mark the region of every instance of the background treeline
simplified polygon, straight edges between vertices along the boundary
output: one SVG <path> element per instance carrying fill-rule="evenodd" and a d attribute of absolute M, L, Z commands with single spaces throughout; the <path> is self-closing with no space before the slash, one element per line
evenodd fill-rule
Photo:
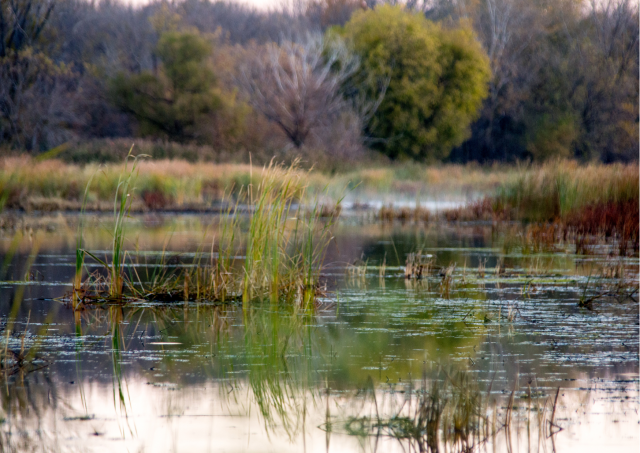
<path fill-rule="evenodd" d="M 563 157 L 607 162 L 638 160 L 638 4 L 628 0 L 452 0 L 408 1 L 401 8 L 381 5 L 375 0 L 308 0 L 265 11 L 233 3 L 190 0 L 169 3 L 156 1 L 138 9 L 111 1 L 59 0 L 0 0 L 0 146 L 7 152 L 63 152 L 73 160 L 119 160 L 113 149 L 131 137 L 142 139 L 153 156 L 235 161 L 296 155 L 331 164 L 364 159 L 409 158 L 426 161 L 483 162 Z"/>

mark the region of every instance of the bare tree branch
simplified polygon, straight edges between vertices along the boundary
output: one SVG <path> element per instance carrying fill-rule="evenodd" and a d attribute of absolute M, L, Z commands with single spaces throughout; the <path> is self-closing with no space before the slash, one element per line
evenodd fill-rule
<path fill-rule="evenodd" d="M 268 44 L 265 49 L 265 53 L 243 68 L 241 84 L 249 96 L 250 102 L 253 107 L 279 126 L 296 147 L 301 147 L 310 134 L 312 129 L 333 118 L 347 107 L 341 91 L 342 86 L 359 69 L 359 59 L 349 51 L 343 42 L 337 39 L 328 41 L 318 34 L 310 34 L 296 41 L 284 40 L 280 46 Z"/>

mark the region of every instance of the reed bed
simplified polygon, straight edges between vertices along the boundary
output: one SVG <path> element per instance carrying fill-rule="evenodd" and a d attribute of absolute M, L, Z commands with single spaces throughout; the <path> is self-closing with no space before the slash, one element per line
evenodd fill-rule
<path fill-rule="evenodd" d="M 86 197 L 86 206 L 88 210 L 110 211 L 113 206 L 112 202 L 121 174 L 121 165 L 113 164 L 103 165 L 91 164 L 82 166 L 64 163 L 58 160 L 39 161 L 25 157 L 0 159 L 0 190 L 5 200 L 4 206 L 9 209 L 38 210 L 81 210 L 85 188 L 92 177 L 93 181 Z M 137 190 L 129 206 L 132 211 L 179 208 L 186 209 L 190 207 L 201 208 L 222 199 L 226 187 L 246 187 L 250 184 L 258 185 L 257 178 L 252 180 L 251 166 L 239 164 L 192 164 L 185 161 L 156 160 L 139 162 L 140 175 L 137 181 Z"/>
<path fill-rule="evenodd" d="M 352 199 L 387 199 L 391 197 L 458 197 L 493 193 L 501 182 L 513 180 L 517 174 L 513 167 L 480 167 L 476 165 L 446 165 L 434 167 L 417 164 L 394 163 L 382 166 L 379 162 L 354 170 L 345 165 L 345 171 L 328 173 L 317 169 L 304 170 L 301 161 L 296 162 L 297 173 L 304 176 L 309 190 L 315 194 L 324 193 L 334 200 L 342 196 L 346 186 Z M 113 196 L 122 167 L 111 159 L 103 163 L 70 163 L 56 158 L 38 159 L 22 157 L 0 157 L 0 205 L 8 209 L 48 211 L 80 211 L 85 188 L 90 178 L 94 177 L 87 199 L 86 209 L 92 211 L 111 211 Z M 224 196 L 235 196 L 241 187 L 259 184 L 258 175 L 253 175 L 250 164 L 234 163 L 192 162 L 182 159 L 156 157 L 140 162 L 140 174 L 131 207 L 132 212 L 163 210 L 198 210 L 215 209 Z M 153 147 L 146 146 L 136 152 L 154 154 Z M 422 209 L 417 218 L 428 221 L 428 213 Z M 117 152 L 118 157 L 126 155 L 126 149 L 117 142 L 113 148 L 123 148 L 125 153 Z M 224 190 L 233 185 L 235 193 L 229 193 Z"/>
<path fill-rule="evenodd" d="M 601 165 L 597 164 L 581 165 L 571 161 L 556 161 L 537 167 L 535 171 L 523 170 L 514 181 L 500 185 L 495 201 L 515 211 L 515 218 L 531 221 L 551 221 L 559 218 L 563 219 L 590 206 L 622 203 L 639 200 L 639 172 L 638 164 L 625 164 Z"/>
<path fill-rule="evenodd" d="M 580 166 L 573 162 L 563 162 L 548 163 L 534 172 L 525 172 L 513 183 L 503 185 L 494 200 L 495 208 L 509 212 L 509 218 L 548 225 L 531 230 L 530 235 L 535 249 L 544 244 L 548 250 L 554 241 L 573 241 L 576 253 L 590 253 L 590 244 L 615 242 L 620 255 L 626 255 L 631 248 L 634 253 L 638 252 L 640 220 L 640 185 L 638 164 L 592 165 Z"/>
<path fill-rule="evenodd" d="M 499 184 L 494 195 L 489 195 L 470 202 L 459 208 L 451 209 L 430 215 L 416 203 L 416 208 L 384 206 L 378 212 L 379 220 L 423 223 L 434 221 L 459 222 L 463 221 L 499 223 L 521 221 L 528 225 L 519 242 L 523 252 L 555 251 L 555 244 L 571 242 L 575 244 L 575 252 L 581 254 L 591 253 L 594 245 L 614 244 L 620 255 L 638 253 L 640 233 L 640 191 L 639 168 L 637 163 L 629 164 L 602 165 L 598 164 L 581 165 L 571 161 L 557 161 L 534 167 L 522 167 Z"/>
<path fill-rule="evenodd" d="M 405 279 L 420 279 L 427 278 L 431 272 L 434 266 L 434 261 L 435 261 L 431 255 L 424 254 L 421 250 L 407 255 L 405 266 Z"/>
<path fill-rule="evenodd" d="M 320 216 L 328 210 L 322 207 L 317 197 L 308 199 L 303 174 L 294 164 L 288 167 L 271 164 L 255 175 L 258 185 L 250 184 L 239 189 L 233 202 L 228 203 L 216 226 L 210 250 L 199 249 L 190 263 L 172 262 L 173 258 L 163 251 L 159 260 L 150 267 L 129 266 L 134 258 L 124 247 L 126 220 L 130 212 L 138 175 L 143 173 L 145 167 L 135 158 L 130 165 L 126 164 L 117 184 L 114 211 L 115 218 L 111 254 L 103 259 L 91 251 L 82 249 L 82 228 L 78 232 L 78 250 L 77 269 L 84 270 L 84 258 L 88 257 L 102 268 L 83 279 L 76 274 L 71 302 L 75 309 L 95 304 L 132 302 L 142 300 L 162 302 L 203 301 L 224 303 L 242 300 L 244 306 L 257 299 L 295 302 L 305 306 L 313 303 L 320 292 L 319 277 L 326 249 L 332 238 L 330 231 L 333 219 Z M 330 212 L 339 212 L 337 207 Z"/>

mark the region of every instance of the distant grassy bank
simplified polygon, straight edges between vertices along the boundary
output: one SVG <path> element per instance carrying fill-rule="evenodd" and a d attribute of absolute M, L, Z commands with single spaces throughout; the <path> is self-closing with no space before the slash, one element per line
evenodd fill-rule
<path fill-rule="evenodd" d="M 322 193 L 336 201 L 346 195 L 351 199 L 364 203 L 372 200 L 415 199 L 440 198 L 450 196 L 459 198 L 476 194 L 491 194 L 506 181 L 516 181 L 518 170 L 513 167 L 488 167 L 452 165 L 433 167 L 412 163 L 388 165 L 375 165 L 355 170 L 338 172 L 298 169 L 312 194 Z M 113 210 L 113 198 L 123 166 L 122 163 L 88 164 L 71 164 L 58 159 L 38 160 L 25 157 L 6 157 L 0 160 L 0 191 L 4 208 L 27 211 L 71 211 L 80 209 L 86 185 L 93 176 L 87 199 L 87 210 Z M 236 163 L 189 162 L 185 160 L 145 159 L 140 163 L 132 207 L 133 211 L 176 210 L 206 210 L 212 208 L 226 196 L 234 196 L 241 188 L 258 182 L 262 166 Z"/>
<path fill-rule="evenodd" d="M 636 216 L 639 194 L 638 164 L 582 165 L 569 161 L 558 161 L 540 165 L 499 166 L 457 165 L 428 166 L 414 163 L 384 163 L 367 162 L 359 166 L 349 164 L 341 171 L 297 169 L 312 195 L 323 192 L 332 202 L 346 195 L 348 200 L 365 205 L 373 200 L 390 205 L 401 200 L 414 206 L 413 201 L 438 200 L 450 198 L 468 201 L 468 207 L 446 213 L 447 220 L 491 220 L 499 219 L 536 221 L 574 221 L 588 210 L 595 217 L 605 209 L 610 217 L 614 208 Z M 31 211 L 72 211 L 80 209 L 87 183 L 93 177 L 87 199 L 87 210 L 108 211 L 113 209 L 113 199 L 123 166 L 121 162 L 74 164 L 57 159 L 37 160 L 26 157 L 6 157 L 0 159 L 0 201 L 4 209 Z M 190 162 L 183 159 L 149 159 L 142 160 L 132 199 L 132 211 L 193 211 L 214 210 L 223 197 L 234 197 L 242 187 L 258 183 L 263 166 L 238 163 Z M 393 219 L 393 212 L 386 212 Z"/>

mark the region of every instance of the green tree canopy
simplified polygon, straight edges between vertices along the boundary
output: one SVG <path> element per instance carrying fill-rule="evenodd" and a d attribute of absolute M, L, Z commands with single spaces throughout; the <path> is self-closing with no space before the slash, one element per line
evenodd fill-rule
<path fill-rule="evenodd" d="M 137 74 L 120 74 L 112 81 L 112 94 L 115 102 L 120 108 L 133 114 L 140 121 L 140 134 L 145 135 L 163 133 L 170 138 L 181 141 L 202 138 L 203 124 L 210 120 L 211 116 L 223 109 L 225 101 L 217 89 L 216 78 L 209 62 L 212 51 L 210 43 L 197 32 L 178 32 L 172 31 L 162 34 L 158 42 L 155 53 L 162 64 L 160 68 L 153 73 L 148 71 Z"/>
<path fill-rule="evenodd" d="M 469 135 L 469 124 L 476 118 L 478 110 L 487 94 L 487 84 L 491 75 L 488 59 L 470 27 L 465 25 L 454 28 L 445 28 L 428 20 L 421 14 L 408 12 L 398 6 L 384 5 L 373 10 L 357 12 L 345 26 L 332 30 L 350 42 L 362 61 L 359 79 L 353 82 L 354 91 L 369 98 L 375 98 L 381 79 L 389 79 L 385 97 L 368 125 L 366 132 L 375 139 L 374 146 L 392 158 L 410 157 L 417 160 L 434 161 L 446 158 L 453 147 L 460 145 Z"/>

